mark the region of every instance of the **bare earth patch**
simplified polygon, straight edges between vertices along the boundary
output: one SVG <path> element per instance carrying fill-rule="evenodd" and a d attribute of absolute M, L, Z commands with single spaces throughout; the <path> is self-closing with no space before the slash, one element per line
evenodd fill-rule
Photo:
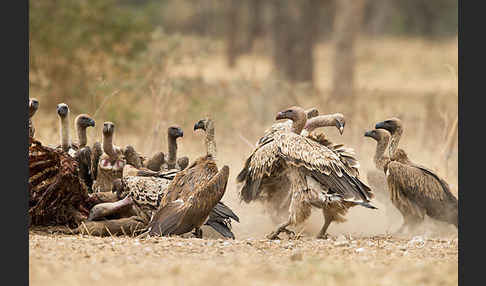
<path fill-rule="evenodd" d="M 458 238 L 426 238 L 419 236 L 408 238 L 399 238 L 388 236 L 354 237 L 341 235 L 322 240 L 305 237 L 295 240 L 282 239 L 274 241 L 257 238 L 238 240 L 204 239 L 171 237 L 139 239 L 125 236 L 101 238 L 78 235 L 62 235 L 33 229 L 29 233 L 29 277 L 31 285 L 210 285 L 398 285 L 458 285 Z"/>

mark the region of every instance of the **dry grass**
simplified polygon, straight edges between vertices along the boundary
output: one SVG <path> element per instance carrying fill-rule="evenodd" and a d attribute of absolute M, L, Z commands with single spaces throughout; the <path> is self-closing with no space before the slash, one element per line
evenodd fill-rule
<path fill-rule="evenodd" d="M 259 205 L 245 205 L 238 202 L 235 178 L 251 149 L 246 141 L 254 143 L 271 124 L 277 111 L 290 105 L 315 106 L 323 113 L 342 112 L 346 117 L 346 127 L 342 137 L 334 128 L 325 132 L 332 140 L 354 148 L 361 165 L 361 177 L 374 168 L 372 160 L 376 142 L 363 136 L 365 131 L 373 128 L 375 123 L 392 116 L 400 116 L 405 126 L 401 144 L 412 160 L 434 169 L 448 181 L 457 196 L 458 190 L 457 171 L 457 143 L 448 162 L 440 155 L 450 126 L 457 115 L 457 80 L 453 74 L 457 69 L 457 39 L 440 42 L 431 42 L 420 39 L 361 39 L 358 46 L 357 93 L 354 98 L 334 100 L 329 95 L 332 66 L 332 50 L 330 44 L 320 44 L 316 51 L 316 88 L 288 85 L 272 76 L 271 63 L 264 56 L 269 47 L 262 42 L 254 55 L 241 57 L 235 70 L 230 70 L 224 65 L 223 46 L 220 42 L 205 43 L 195 38 L 183 39 L 187 44 L 180 47 L 178 59 L 164 64 L 163 72 L 154 72 L 140 75 L 148 84 L 137 92 L 120 89 L 96 114 L 96 128 L 88 131 L 89 141 L 101 140 L 102 122 L 109 119 L 118 104 L 134 113 L 134 118 L 117 117 L 115 143 L 121 146 L 131 145 L 147 156 L 159 150 L 166 151 L 166 130 L 169 125 L 178 124 L 185 132 L 179 143 L 179 153 L 194 158 L 204 153 L 201 134 L 192 132 L 194 122 L 208 114 L 215 119 L 219 166 L 230 165 L 230 181 L 223 200 L 239 214 L 242 222 L 233 226 L 238 241 L 226 242 L 191 239 L 158 239 L 138 242 L 130 238 L 94 238 L 30 233 L 30 282 L 34 285 L 101 283 L 106 286 L 130 281 L 130 285 L 173 284 L 212 284 L 289 285 L 298 283 L 336 285 L 457 285 L 457 231 L 453 227 L 437 225 L 430 222 L 417 234 L 427 238 L 425 248 L 398 249 L 412 238 L 368 238 L 392 232 L 401 225 L 401 217 L 387 217 L 382 205 L 376 211 L 360 208 L 351 209 L 346 223 L 330 225 L 329 233 L 335 237 L 345 234 L 357 237 L 355 246 L 335 248 L 333 240 L 315 241 L 309 238 L 316 234 L 322 223 L 320 212 L 315 212 L 304 227 L 304 239 L 299 241 L 277 243 L 259 240 L 275 226 Z M 37 139 L 47 144 L 57 144 L 59 137 L 55 107 L 41 104 L 49 96 L 38 89 L 29 96 L 40 98 L 40 109 L 33 119 Z M 206 51 L 205 56 L 193 56 L 202 45 Z M 100 106 L 80 112 L 93 114 Z M 101 95 L 107 96 L 119 89 L 115 87 Z M 153 50 L 164 43 L 153 42 Z M 355 252 L 362 247 L 366 250 L 362 253 Z M 378 241 L 385 244 L 371 245 Z M 297 260 L 290 259 L 296 253 Z"/>

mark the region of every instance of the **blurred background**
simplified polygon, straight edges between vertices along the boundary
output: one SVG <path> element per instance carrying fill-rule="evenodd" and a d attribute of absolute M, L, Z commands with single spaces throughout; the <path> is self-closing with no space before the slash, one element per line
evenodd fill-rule
<path fill-rule="evenodd" d="M 346 128 L 341 137 L 336 129 L 326 130 L 326 134 L 334 143 L 343 143 L 356 150 L 364 182 L 368 171 L 374 169 L 373 158 L 376 142 L 362 135 L 378 122 L 392 116 L 402 118 L 404 129 L 401 144 L 412 160 L 435 170 L 449 182 L 457 196 L 458 2 L 454 0 L 304 0 L 300 1 L 276 0 L 104 0 L 30 1 L 29 6 L 29 96 L 40 100 L 39 112 L 33 118 L 37 139 L 46 144 L 56 144 L 60 139 L 56 105 L 64 101 L 71 108 L 71 121 L 77 114 L 87 113 L 95 117 L 97 127 L 88 129 L 89 144 L 101 139 L 101 130 L 104 120 L 116 123 L 115 144 L 122 146 L 130 144 L 146 157 L 167 148 L 167 127 L 178 124 L 185 132 L 179 143 L 179 153 L 194 158 L 205 152 L 201 134 L 192 133 L 194 122 L 208 115 L 215 119 L 219 166 L 229 164 L 231 172 L 230 183 L 224 198 L 242 216 L 255 214 L 234 227 L 236 234 L 255 233 L 255 222 L 262 226 L 260 232 L 265 233 L 275 225 L 264 216 L 259 206 L 238 204 L 235 178 L 256 141 L 273 122 L 276 112 L 289 106 L 317 107 L 322 114 L 340 112 L 346 116 Z M 399 227 L 400 221 L 389 222 L 382 208 L 374 213 L 354 208 L 350 211 L 348 223 L 330 226 L 330 234 L 340 231 L 380 233 Z M 309 225 L 316 224 L 314 231 L 319 229 L 322 218 L 316 214 Z"/>

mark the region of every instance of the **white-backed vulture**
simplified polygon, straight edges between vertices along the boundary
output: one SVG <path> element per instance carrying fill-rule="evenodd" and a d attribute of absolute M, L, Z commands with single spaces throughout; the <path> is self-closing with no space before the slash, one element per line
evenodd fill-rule
<path fill-rule="evenodd" d="M 294 106 L 277 114 L 276 120 L 285 119 L 291 119 L 293 123 L 290 131 L 276 131 L 272 138 L 268 138 L 255 149 L 246 162 L 244 170 L 238 175 L 238 181 L 245 183 L 239 194 L 243 199 L 250 198 L 259 193 L 262 180 L 266 177 L 275 178 L 286 176 L 290 182 L 291 203 L 289 209 L 290 214 L 287 221 L 279 226 L 275 231 L 266 236 L 270 239 L 277 239 L 280 232 L 294 233 L 285 228 L 290 225 L 296 225 L 303 222 L 310 216 L 312 206 L 322 209 L 325 218 L 325 222 L 318 236 L 320 238 L 325 237 L 328 226 L 333 221 L 344 222 L 344 216 L 350 206 L 360 205 L 370 208 L 376 208 L 368 203 L 373 196 L 371 190 L 362 182 L 358 178 L 347 173 L 346 168 L 337 155 L 327 147 L 299 134 L 305 126 L 307 118 L 304 110 L 300 107 Z"/>
<path fill-rule="evenodd" d="M 401 120 L 397 118 L 392 118 L 376 124 L 375 129 L 384 129 L 390 132 L 391 136 L 389 147 L 389 154 L 391 161 L 384 167 L 392 202 L 402 214 L 405 222 L 399 230 L 399 232 L 403 231 L 407 227 L 412 230 L 421 223 L 426 215 L 434 219 L 452 224 L 458 227 L 458 200 L 451 192 L 449 186 L 445 180 L 441 178 L 433 171 L 423 166 L 414 163 L 409 160 L 406 152 L 397 147 L 403 131 Z"/>
<path fill-rule="evenodd" d="M 96 179 L 93 184 L 93 192 L 106 192 L 111 191 L 113 181 L 118 178 L 122 178 L 123 172 L 126 162 L 123 157 L 123 153 L 121 149 L 113 144 L 113 139 L 115 128 L 115 124 L 111 122 L 105 122 L 103 128 L 103 136 L 102 145 L 103 153 L 99 159 L 96 175 Z"/>
<path fill-rule="evenodd" d="M 369 131 L 365 132 L 364 136 L 369 137 L 373 139 L 377 142 L 375 153 L 373 159 L 375 164 L 376 170 L 369 170 L 367 173 L 367 180 L 368 184 L 372 187 L 375 195 L 375 199 L 384 205 L 385 207 L 386 214 L 388 218 L 392 216 L 391 210 L 396 209 L 392 203 L 390 199 L 390 193 L 388 189 L 386 178 L 384 170 L 386 165 L 390 162 L 389 156 L 385 155 L 386 150 L 388 146 L 391 135 L 387 130 L 383 129 L 374 129 Z"/>
<path fill-rule="evenodd" d="M 325 146 L 338 155 L 340 159 L 346 167 L 346 171 L 353 176 L 358 176 L 359 172 L 359 163 L 355 157 L 354 150 L 343 146 L 343 144 L 334 144 L 325 138 L 324 133 L 313 133 L 314 130 L 321 127 L 336 127 L 342 136 L 345 125 L 345 121 L 344 116 L 340 113 L 324 115 L 318 115 L 316 109 L 311 109 L 306 111 L 307 116 L 307 120 L 301 135 L 305 136 Z M 271 216 L 274 221 L 283 217 L 287 217 L 290 204 L 290 182 L 286 176 L 278 176 L 277 178 L 270 176 L 263 178 L 260 186 L 261 190 L 259 194 L 251 199 L 251 201 L 258 200 L 266 204 L 265 208 L 269 210 Z M 280 124 L 280 131 L 290 130 L 292 121 L 287 119 L 285 122 L 277 122 L 272 125 L 274 130 L 272 134 L 276 134 L 277 128 Z M 247 170 L 247 164 L 244 169 L 239 173 L 241 174 L 236 181 L 241 182 L 244 174 Z M 282 124 L 285 124 L 285 128 L 282 128 Z M 271 136 L 267 135 L 267 141 Z M 262 139 L 260 142 L 264 142 Z"/>
<path fill-rule="evenodd" d="M 29 134 L 29 138 L 33 138 L 35 134 L 35 129 L 32 123 L 32 121 L 31 119 L 38 109 L 39 105 L 39 101 L 37 99 L 33 98 L 31 99 L 29 99 L 29 109 L 28 107 L 29 115 L 28 124 Z M 29 144 L 30 146 L 30 141 L 32 140 L 29 140 Z"/>
<path fill-rule="evenodd" d="M 194 131 L 201 129 L 206 132 L 205 141 L 207 154 L 194 161 L 189 167 L 178 173 L 168 187 L 167 194 L 162 200 L 160 208 L 154 216 L 148 227 L 148 233 L 151 235 L 180 235 L 194 230 L 195 237 L 202 238 L 202 231 L 200 227 L 206 223 L 225 237 L 235 238 L 230 229 L 230 219 L 232 218 L 239 222 L 239 219 L 227 206 L 220 202 L 225 192 L 229 175 L 229 167 L 225 165 L 219 171 L 215 162 L 216 156 L 216 144 L 214 138 L 214 125 L 211 119 L 206 118 L 197 122 L 194 127 Z"/>
<path fill-rule="evenodd" d="M 282 175 L 278 176 L 274 175 L 275 176 L 267 176 L 262 179 L 259 193 L 252 193 L 241 191 L 240 192 L 244 197 L 241 198 L 248 203 L 251 201 L 259 201 L 265 205 L 265 209 L 268 210 L 272 220 L 280 220 L 281 216 L 286 216 L 288 212 L 289 196 L 289 190 L 288 186 L 290 185 L 287 177 Z M 258 141 L 256 145 L 257 147 L 272 139 L 275 134 L 282 131 L 289 131 L 292 127 L 292 120 L 287 120 L 282 122 L 275 122 L 265 131 L 263 136 Z M 237 180 L 238 183 L 242 183 L 245 175 L 248 171 L 249 158 L 248 158 L 245 165 L 238 175 Z M 312 118 L 319 115 L 317 108 L 310 108 L 305 111 L 307 118 Z M 282 187 L 287 185 L 287 188 Z"/>

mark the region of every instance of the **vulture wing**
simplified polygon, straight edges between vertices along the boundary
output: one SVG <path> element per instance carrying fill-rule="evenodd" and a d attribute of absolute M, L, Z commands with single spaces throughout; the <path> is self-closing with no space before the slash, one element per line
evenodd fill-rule
<path fill-rule="evenodd" d="M 178 199 L 165 204 L 159 210 L 154 216 L 149 225 L 149 235 L 167 235 L 187 233 L 196 227 L 200 227 L 207 219 L 210 213 L 224 195 L 229 175 L 229 167 L 225 165 L 213 178 L 199 186 L 196 184 L 192 186 L 196 189 L 188 196 L 182 196 Z M 176 177 L 169 187 L 169 193 L 176 184 L 172 184 L 178 178 Z"/>

